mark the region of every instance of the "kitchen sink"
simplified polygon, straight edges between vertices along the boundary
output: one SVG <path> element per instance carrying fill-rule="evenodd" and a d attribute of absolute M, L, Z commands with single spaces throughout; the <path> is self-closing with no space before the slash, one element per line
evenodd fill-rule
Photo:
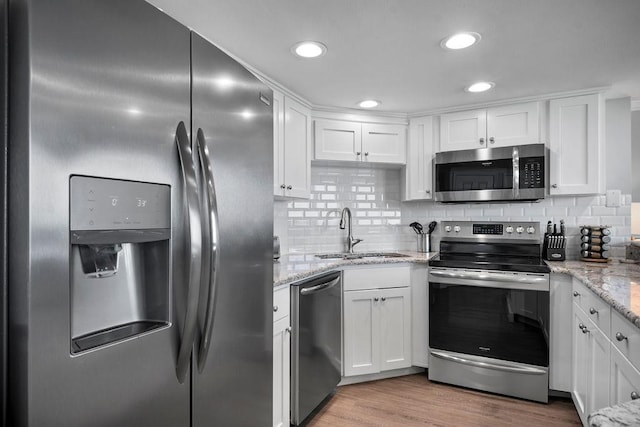
<path fill-rule="evenodd" d="M 360 253 L 340 253 L 320 254 L 314 255 L 318 258 L 323 259 L 343 259 L 348 260 L 352 259 L 373 258 L 398 258 L 409 257 L 409 255 L 391 252 L 364 252 Z"/>

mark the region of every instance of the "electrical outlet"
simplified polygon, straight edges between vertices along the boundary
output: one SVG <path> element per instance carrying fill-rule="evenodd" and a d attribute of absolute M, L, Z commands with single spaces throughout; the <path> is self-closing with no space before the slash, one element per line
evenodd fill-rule
<path fill-rule="evenodd" d="M 606 193 L 606 206 L 609 207 L 620 207 L 621 205 L 621 190 L 607 190 Z"/>

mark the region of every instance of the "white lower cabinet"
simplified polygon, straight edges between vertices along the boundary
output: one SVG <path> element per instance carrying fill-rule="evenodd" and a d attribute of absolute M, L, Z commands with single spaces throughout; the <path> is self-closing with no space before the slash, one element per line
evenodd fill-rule
<path fill-rule="evenodd" d="M 344 377 L 371 374 L 396 369 L 411 367 L 411 290 L 408 283 L 409 267 L 402 267 L 402 279 L 388 284 L 389 287 L 376 286 L 382 277 L 393 276 L 393 270 L 388 268 L 352 270 L 345 271 L 344 280 Z M 372 283 L 372 289 L 362 289 L 368 283 Z M 349 290 L 350 286 L 359 290 Z M 404 286 L 396 287 L 399 283 Z"/>
<path fill-rule="evenodd" d="M 607 337 L 588 317 L 575 302 L 573 308 L 573 354 L 572 389 L 571 394 L 582 423 L 586 425 L 588 415 L 596 410 L 609 406 L 609 385 L 610 343 Z"/>
<path fill-rule="evenodd" d="M 612 347 L 611 352 L 611 370 L 610 393 L 610 404 L 614 405 L 640 398 L 640 373 L 622 354 L 617 348 Z"/>
<path fill-rule="evenodd" d="M 277 427 L 290 426 L 290 340 L 291 332 L 289 310 L 289 287 L 287 286 L 274 291 L 273 353 L 273 426 Z"/>

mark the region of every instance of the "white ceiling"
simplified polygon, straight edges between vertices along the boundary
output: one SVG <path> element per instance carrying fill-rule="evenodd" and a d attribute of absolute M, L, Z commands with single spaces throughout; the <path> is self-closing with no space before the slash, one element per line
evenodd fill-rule
<path fill-rule="evenodd" d="M 387 112 L 413 113 L 501 100 L 598 87 L 609 87 L 608 97 L 629 96 L 634 100 L 640 100 L 640 0 L 188 0 L 147 0 L 220 47 L 316 106 L 354 108 L 359 100 L 370 98 L 382 100 L 379 110 Z M 462 30 L 479 32 L 482 36 L 480 43 L 463 51 L 445 51 L 439 46 L 442 38 Z M 290 52 L 291 45 L 302 40 L 317 40 L 327 45 L 328 53 L 321 58 L 306 60 L 294 57 Z M 464 93 L 464 87 L 478 80 L 494 81 L 497 86 L 486 94 Z"/>

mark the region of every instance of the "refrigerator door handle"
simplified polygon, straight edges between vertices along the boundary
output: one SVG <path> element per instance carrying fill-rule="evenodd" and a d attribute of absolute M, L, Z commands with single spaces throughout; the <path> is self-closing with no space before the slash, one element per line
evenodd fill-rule
<path fill-rule="evenodd" d="M 208 294 L 203 332 L 199 350 L 198 367 L 199 372 L 203 372 L 210 347 L 216 301 L 217 289 L 217 273 L 219 269 L 219 236 L 217 204 L 215 187 L 208 149 L 203 131 L 199 128 L 197 132 L 196 144 L 200 161 L 201 175 L 205 187 L 202 192 L 203 199 L 206 199 L 205 212 L 205 219 L 207 226 L 203 228 L 207 230 L 205 242 L 206 242 L 205 254 L 211 257 L 204 262 L 210 267 L 208 272 L 203 271 L 201 286 L 208 286 Z"/>
<path fill-rule="evenodd" d="M 180 121 L 176 131 L 176 138 L 183 180 L 183 188 L 186 201 L 186 211 L 188 227 L 187 240 L 189 258 L 188 262 L 189 268 L 187 272 L 188 291 L 185 316 L 182 326 L 182 331 L 177 360 L 176 373 L 179 382 L 183 383 L 189 369 L 191 355 L 197 323 L 198 303 L 200 288 L 202 253 L 202 239 L 201 222 L 196 174 L 189 140 L 184 122 Z"/>

